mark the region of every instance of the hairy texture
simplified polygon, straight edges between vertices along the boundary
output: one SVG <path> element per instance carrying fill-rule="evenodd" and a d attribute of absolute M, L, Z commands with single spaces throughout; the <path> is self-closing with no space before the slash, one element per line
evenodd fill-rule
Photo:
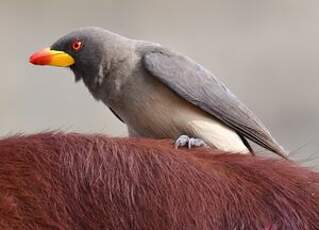
<path fill-rule="evenodd" d="M 283 229 L 319 229 L 319 174 L 297 166 L 288 161 L 261 158 L 235 154 L 227 154 L 209 149 L 175 150 L 169 141 L 158 141 L 147 139 L 110 138 L 100 135 L 91 135 L 52 133 L 43 133 L 38 135 L 9 137 L 0 141 L 0 229 L 165 229 Z"/>

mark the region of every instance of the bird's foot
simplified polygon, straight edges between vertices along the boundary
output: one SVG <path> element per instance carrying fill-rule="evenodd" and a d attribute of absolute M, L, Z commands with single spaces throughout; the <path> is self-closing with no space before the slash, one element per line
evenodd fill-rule
<path fill-rule="evenodd" d="M 186 135 L 180 135 L 175 142 L 175 147 L 176 149 L 180 147 L 188 147 L 190 150 L 193 147 L 198 147 L 207 146 L 207 145 L 202 139 L 198 138 L 193 138 Z"/>

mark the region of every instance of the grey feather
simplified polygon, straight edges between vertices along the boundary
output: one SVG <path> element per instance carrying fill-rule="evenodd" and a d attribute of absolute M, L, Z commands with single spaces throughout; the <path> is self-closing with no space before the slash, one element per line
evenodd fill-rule
<path fill-rule="evenodd" d="M 241 102 L 230 91 L 226 86 L 211 73 L 207 70 L 187 57 L 180 55 L 166 49 L 157 47 L 157 49 L 146 51 L 142 61 L 145 67 L 150 73 L 150 74 L 158 79 L 176 93 L 191 103 L 199 107 L 224 123 L 231 128 L 237 131 L 240 135 L 245 137 L 265 148 L 285 158 L 287 154 L 284 150 L 275 140 L 267 129 L 257 117 Z"/>

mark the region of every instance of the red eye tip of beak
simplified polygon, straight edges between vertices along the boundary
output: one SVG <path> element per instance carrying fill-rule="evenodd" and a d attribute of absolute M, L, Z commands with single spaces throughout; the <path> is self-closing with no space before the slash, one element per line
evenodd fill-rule
<path fill-rule="evenodd" d="M 29 61 L 31 64 L 38 65 L 46 65 L 50 63 L 51 57 L 50 52 L 49 54 L 48 49 L 44 49 L 42 50 L 41 50 L 32 54 L 29 59 Z"/>

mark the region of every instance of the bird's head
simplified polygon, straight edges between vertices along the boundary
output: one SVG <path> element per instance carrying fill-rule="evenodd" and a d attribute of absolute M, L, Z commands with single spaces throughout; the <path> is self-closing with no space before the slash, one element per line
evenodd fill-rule
<path fill-rule="evenodd" d="M 74 73 L 76 81 L 83 80 L 84 82 L 90 90 L 95 89 L 103 81 L 108 64 L 112 58 L 108 56 L 112 50 L 108 54 L 108 44 L 113 43 L 112 39 L 117 36 L 107 31 L 100 28 L 92 27 L 88 27 L 86 28 L 78 29 L 60 38 L 52 45 L 48 48 L 46 48 L 34 53 L 29 59 L 30 63 L 37 65 L 45 65 L 63 67 L 69 67 Z"/>

